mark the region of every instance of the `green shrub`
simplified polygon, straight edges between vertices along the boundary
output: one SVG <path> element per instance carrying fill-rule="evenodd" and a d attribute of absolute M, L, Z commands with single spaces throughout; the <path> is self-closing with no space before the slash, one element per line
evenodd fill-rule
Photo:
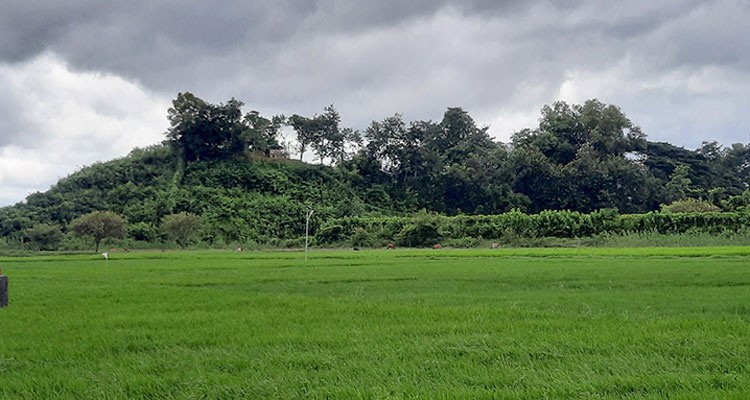
<path fill-rule="evenodd" d="M 199 235 L 199 232 L 203 224 L 203 219 L 199 216 L 184 212 L 176 214 L 167 215 L 162 218 L 162 223 L 161 228 L 168 239 L 173 240 L 181 247 L 185 248 L 196 241 Z"/>
<path fill-rule="evenodd" d="M 129 236 L 136 240 L 142 241 L 146 241 L 150 242 L 155 241 L 158 237 L 158 232 L 157 228 L 150 223 L 146 222 L 137 222 L 139 223 L 129 224 L 128 229 Z"/>
<path fill-rule="evenodd" d="M 341 241 L 344 239 L 344 228 L 340 225 L 336 225 L 324 226 L 319 229 L 315 236 L 317 241 L 325 244 L 329 244 Z"/>
<path fill-rule="evenodd" d="M 396 236 L 396 242 L 401 246 L 411 247 L 430 246 L 439 243 L 442 237 L 439 231 L 439 219 L 438 215 L 422 214 L 413 219 L 411 224 L 404 227 Z"/>
<path fill-rule="evenodd" d="M 477 247 L 480 243 L 479 239 L 471 237 L 462 237 L 464 238 L 450 239 L 446 240 L 441 244 L 446 247 L 459 248 L 470 248 Z"/>
<path fill-rule="evenodd" d="M 676 213 L 717 212 L 722 210 L 718 206 L 703 200 L 690 198 L 688 199 L 676 201 L 668 205 L 661 205 L 662 211 Z"/>
<path fill-rule="evenodd" d="M 354 247 L 373 247 L 376 243 L 375 238 L 369 232 L 362 228 L 356 228 L 355 233 L 351 237 L 351 242 Z"/>
<path fill-rule="evenodd" d="M 60 244 L 63 238 L 63 235 L 59 226 L 44 224 L 37 224 L 26 230 L 26 238 L 28 239 L 35 250 L 56 250 Z"/>
<path fill-rule="evenodd" d="M 285 239 L 279 240 L 277 246 L 278 244 L 278 247 L 290 249 L 295 248 L 304 248 L 305 246 L 305 237 L 298 237 L 300 238 Z"/>
<path fill-rule="evenodd" d="M 497 241 L 509 246 L 528 246 L 532 244 L 544 245 L 549 242 L 541 239 L 546 238 L 571 239 L 588 238 L 599 235 L 633 233 L 649 233 L 670 234 L 690 231 L 717 234 L 728 233 L 733 234 L 747 229 L 750 224 L 750 213 L 738 212 L 702 212 L 682 213 L 656 212 L 620 215 L 615 209 L 605 209 L 586 214 L 567 211 L 545 211 L 538 214 L 526 214 L 515 210 L 507 213 L 494 215 L 465 215 L 450 217 L 424 213 L 409 217 L 343 218 L 329 220 L 320 231 L 330 230 L 336 234 L 325 233 L 330 242 L 351 240 L 352 235 L 360 229 L 370 234 L 378 244 L 395 242 L 402 246 L 427 246 L 453 239 L 471 238 Z"/>

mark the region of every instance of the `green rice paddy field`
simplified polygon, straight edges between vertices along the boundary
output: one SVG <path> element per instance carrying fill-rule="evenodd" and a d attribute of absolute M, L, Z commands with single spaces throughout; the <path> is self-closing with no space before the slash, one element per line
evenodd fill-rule
<path fill-rule="evenodd" d="M 713 248 L 680 248 L 477 250 L 317 251 L 306 262 L 300 252 L 253 253 L 195 252 L 113 254 L 108 264 L 101 256 L 56 256 L 0 259 L 0 267 L 10 279 L 11 307 L 0 309 L 0 399 L 111 398 L 157 399 L 303 398 L 432 399 L 494 398 L 533 399 L 558 398 L 583 399 L 750 399 L 750 247 Z"/>

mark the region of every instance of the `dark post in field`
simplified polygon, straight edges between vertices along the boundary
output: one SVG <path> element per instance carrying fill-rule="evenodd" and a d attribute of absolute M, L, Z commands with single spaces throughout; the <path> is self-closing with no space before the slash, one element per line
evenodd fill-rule
<path fill-rule="evenodd" d="M 8 289 L 9 288 L 8 281 L 8 277 L 3 275 L 0 275 L 0 308 L 8 306 L 9 302 L 9 298 Z"/>

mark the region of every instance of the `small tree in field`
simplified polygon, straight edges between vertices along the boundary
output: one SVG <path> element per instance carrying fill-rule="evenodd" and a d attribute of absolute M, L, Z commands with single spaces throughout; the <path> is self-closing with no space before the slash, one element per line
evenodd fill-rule
<path fill-rule="evenodd" d="M 162 218 L 162 229 L 164 233 L 170 240 L 174 240 L 178 245 L 184 249 L 194 242 L 203 223 L 202 219 L 200 216 L 184 212 L 180 212 L 182 213 L 167 215 Z"/>
<path fill-rule="evenodd" d="M 77 218 L 71 222 L 70 229 L 78 235 L 91 237 L 94 239 L 97 253 L 99 250 L 99 246 L 103 238 L 120 238 L 124 236 L 126 232 L 126 220 L 113 212 L 109 211 L 95 211 Z"/>
<path fill-rule="evenodd" d="M 63 235 L 58 225 L 38 224 L 26 230 L 26 236 L 28 239 L 37 250 L 56 250 L 62 239 Z"/>

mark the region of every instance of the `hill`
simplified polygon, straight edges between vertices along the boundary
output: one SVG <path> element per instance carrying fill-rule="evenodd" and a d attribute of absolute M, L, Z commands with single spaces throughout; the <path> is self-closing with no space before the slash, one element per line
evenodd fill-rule
<path fill-rule="evenodd" d="M 61 180 L 46 192 L 32 194 L 22 203 L 0 209 L 0 235 L 7 241 L 24 241 L 23 232 L 39 223 L 65 227 L 77 217 L 96 210 L 109 210 L 121 215 L 129 222 L 129 234 L 134 240 L 155 241 L 160 234 L 158 229 L 162 216 L 180 212 L 187 212 L 203 216 L 209 227 L 201 238 L 210 243 L 243 243 L 249 241 L 274 244 L 280 239 L 296 239 L 304 234 L 305 204 L 313 204 L 319 217 L 313 220 L 313 230 L 319 220 L 354 215 L 393 213 L 396 207 L 386 192 L 379 187 L 357 188 L 350 183 L 344 171 L 323 165 L 313 165 L 291 160 L 250 159 L 242 157 L 220 160 L 184 162 L 167 146 L 160 145 L 144 149 L 135 149 L 126 157 L 86 167 Z"/>
<path fill-rule="evenodd" d="M 111 211 L 126 219 L 128 239 L 160 245 L 165 239 L 161 224 L 165 216 L 181 213 L 199 215 L 204 223 L 196 238 L 207 244 L 220 246 L 232 244 L 300 245 L 304 234 L 306 206 L 314 206 L 313 233 L 324 223 L 344 218 L 398 216 L 421 211 L 446 215 L 492 215 L 514 212 L 537 214 L 550 209 L 588 214 L 609 209 L 604 215 L 649 213 L 664 208 L 670 211 L 745 211 L 750 203 L 750 145 L 738 143 L 726 148 L 715 142 L 706 142 L 696 151 L 650 140 L 619 108 L 593 99 L 579 105 L 559 102 L 543 107 L 538 127 L 516 131 L 508 144 L 495 141 L 462 108 L 448 108 L 440 121 L 403 121 L 399 114 L 374 122 L 363 132 L 340 126 L 341 117 L 332 105 L 325 108 L 321 114 L 308 117 L 297 115 L 265 118 L 256 111 L 242 113 L 243 102 L 233 99 L 223 104 L 211 104 L 189 93 L 180 93 L 167 113 L 170 124 L 164 144 L 132 151 L 127 157 L 86 167 L 63 179 L 46 192 L 31 194 L 23 203 L 0 209 L 0 247 L 26 247 L 29 242 L 43 243 L 36 248 L 56 248 L 62 239 L 64 249 L 83 248 L 67 229 L 74 219 L 93 211 Z M 294 149 L 301 159 L 311 152 L 318 165 L 290 160 L 284 155 L 293 149 L 281 133 L 285 127 L 295 130 Z M 352 237 L 354 230 L 340 234 L 335 230 L 349 222 L 329 224 L 328 237 Z M 395 240 L 394 231 L 382 240 Z"/>

